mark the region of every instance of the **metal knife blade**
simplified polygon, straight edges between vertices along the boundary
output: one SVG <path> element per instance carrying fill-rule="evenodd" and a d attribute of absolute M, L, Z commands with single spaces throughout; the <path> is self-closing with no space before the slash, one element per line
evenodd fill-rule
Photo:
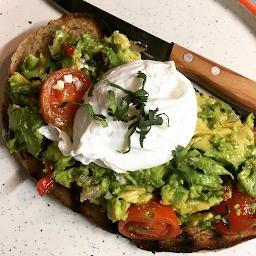
<path fill-rule="evenodd" d="M 139 41 L 148 46 L 145 58 L 161 61 L 172 60 L 176 63 L 176 68 L 188 78 L 192 80 L 214 94 L 242 110 L 247 112 L 256 114 L 256 82 L 249 79 L 243 76 L 193 52 L 175 43 L 168 43 L 110 14 L 82 0 L 51 0 L 56 6 L 60 7 L 63 11 L 72 13 L 77 12 L 84 12 L 92 14 L 97 18 L 104 21 L 112 31 L 117 30 L 126 35 L 127 35 L 130 40 Z"/>

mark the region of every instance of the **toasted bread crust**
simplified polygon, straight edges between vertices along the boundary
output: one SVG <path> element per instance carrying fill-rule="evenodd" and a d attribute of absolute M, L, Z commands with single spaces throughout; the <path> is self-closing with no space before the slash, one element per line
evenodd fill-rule
<path fill-rule="evenodd" d="M 73 35 L 78 35 L 86 30 L 93 38 L 98 39 L 103 36 L 99 25 L 91 15 L 74 13 L 76 14 L 67 14 L 56 20 L 50 21 L 47 25 L 42 27 L 36 32 L 27 37 L 20 45 L 12 57 L 10 66 L 5 84 L 5 89 L 8 85 L 8 80 L 15 71 L 20 71 L 20 66 L 25 57 L 30 53 L 37 56 L 42 52 L 45 56 L 49 55 L 48 45 L 52 44 L 55 30 L 64 25 L 66 30 Z M 177 237 L 162 241 L 141 240 L 129 239 L 141 249 L 156 252 L 164 251 L 173 252 L 193 252 L 201 250 L 211 250 L 225 248 L 229 247 L 250 239 L 256 238 L 256 225 L 253 228 L 245 232 L 243 236 L 222 236 L 210 229 L 201 229 L 198 227 L 181 227 L 182 233 Z M 119 234 L 117 224 L 112 222 L 108 219 L 106 213 L 100 212 L 100 206 L 86 202 L 81 203 L 79 199 L 80 190 L 75 186 L 69 189 L 55 182 L 49 192 L 54 198 L 67 207 L 83 215 L 98 226 L 105 230 L 115 234 Z M 22 152 L 17 153 L 19 158 L 32 177 L 37 181 L 41 178 L 46 174 L 42 171 L 44 167 L 42 163 L 28 153 Z M 5 130 L 8 131 L 8 115 L 7 110 L 11 100 L 5 91 L 2 100 L 2 120 Z"/>

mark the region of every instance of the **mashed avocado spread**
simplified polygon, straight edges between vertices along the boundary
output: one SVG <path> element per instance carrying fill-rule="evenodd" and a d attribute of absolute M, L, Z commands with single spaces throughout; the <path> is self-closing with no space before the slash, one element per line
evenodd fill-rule
<path fill-rule="evenodd" d="M 110 37 L 99 40 L 93 40 L 87 32 L 77 37 L 72 37 L 65 33 L 64 26 L 56 31 L 53 43 L 50 47 L 50 56 L 40 56 L 28 55 L 21 66 L 21 73 L 15 73 L 9 80 L 10 84 L 7 91 L 13 102 L 8 111 L 9 117 L 9 131 L 7 137 L 7 144 L 11 152 L 20 151 L 25 151 L 42 161 L 51 161 L 56 169 L 52 175 L 55 181 L 69 188 L 76 184 L 81 190 L 80 198 L 82 202 L 86 200 L 101 206 L 103 211 L 107 211 L 108 217 L 114 222 L 127 217 L 127 210 L 131 203 L 141 204 L 146 203 L 157 194 L 161 199 L 161 203 L 173 207 L 182 224 L 203 227 L 211 227 L 211 222 L 216 220 L 209 210 L 212 206 L 217 205 L 223 200 L 222 190 L 226 188 L 229 180 L 236 180 L 240 189 L 255 197 L 256 193 L 256 148 L 254 140 L 254 118 L 252 114 L 242 121 L 230 106 L 219 100 L 197 93 L 198 113 L 197 126 L 193 137 L 186 148 L 178 147 L 173 153 L 174 158 L 165 164 L 148 169 L 120 174 L 92 163 L 86 166 L 76 161 L 71 157 L 64 156 L 59 150 L 56 143 L 48 140 L 37 131 L 45 122 L 39 111 L 39 95 L 42 84 L 51 73 L 62 68 L 74 67 L 88 74 L 94 84 L 97 80 L 97 77 L 109 69 L 134 60 L 140 59 L 140 54 L 130 49 L 131 44 L 126 36 L 116 31 Z M 61 49 L 63 44 L 69 45 L 74 51 L 71 56 Z"/>

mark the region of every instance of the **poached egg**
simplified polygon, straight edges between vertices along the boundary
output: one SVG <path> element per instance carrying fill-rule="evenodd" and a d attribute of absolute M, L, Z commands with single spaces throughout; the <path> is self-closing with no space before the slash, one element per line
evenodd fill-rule
<path fill-rule="evenodd" d="M 101 123 L 93 118 L 85 107 L 81 107 L 77 110 L 73 127 L 73 136 L 72 140 L 65 132 L 51 125 L 43 126 L 38 131 L 50 140 L 58 141 L 58 146 L 63 155 L 72 157 L 83 164 L 87 165 L 92 162 L 102 167 L 108 168 L 118 173 L 123 173 L 127 171 L 134 171 L 151 168 L 165 163 L 173 158 L 172 153 L 178 145 L 186 147 L 193 135 L 196 126 L 197 118 L 197 105 L 195 92 L 191 83 L 186 77 L 176 70 L 175 65 L 173 61 L 161 62 L 149 60 L 138 60 L 110 70 L 103 75 L 109 81 L 133 92 L 142 87 L 142 79 L 136 76 L 139 71 L 146 75 L 146 81 L 144 89 L 148 92 L 148 100 L 145 106 L 145 112 L 159 108 L 158 114 L 165 113 L 161 116 L 163 120 L 163 125 L 152 125 L 143 142 L 143 149 L 140 144 L 139 134 L 135 132 L 130 138 L 130 152 L 123 154 L 119 152 L 128 150 L 127 140 L 130 133 L 128 127 L 134 120 L 128 122 L 118 121 L 114 120 L 112 116 L 108 115 L 108 109 L 110 105 L 109 92 L 111 89 L 115 94 L 117 106 L 126 94 L 119 89 L 111 86 L 104 80 L 100 80 L 95 86 L 93 90 L 93 96 L 89 96 L 87 91 L 83 98 L 85 104 L 88 103 L 92 106 L 95 114 L 105 115 L 108 126 L 104 128 Z M 136 114 L 137 109 L 130 107 L 128 113 L 130 116 Z M 167 120 L 166 115 L 169 117 L 169 125 Z"/>

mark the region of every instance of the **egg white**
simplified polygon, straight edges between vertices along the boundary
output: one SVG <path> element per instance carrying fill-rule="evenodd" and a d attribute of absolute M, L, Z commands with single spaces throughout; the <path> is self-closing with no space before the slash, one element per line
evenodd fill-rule
<path fill-rule="evenodd" d="M 145 108 L 146 112 L 152 110 L 159 109 L 158 113 L 165 113 L 169 118 L 169 126 L 165 115 L 162 115 L 164 122 L 161 126 L 152 126 L 143 143 L 143 148 L 140 146 L 138 133 L 134 133 L 131 137 L 131 149 L 129 153 L 123 154 L 119 152 L 127 150 L 127 138 L 130 132 L 127 128 L 132 121 L 127 123 L 120 121 L 115 121 L 112 117 L 108 115 L 109 101 L 109 90 L 115 91 L 116 101 L 118 104 L 125 95 L 121 90 L 110 86 L 108 83 L 102 80 L 97 83 L 93 91 L 93 96 L 89 97 L 87 92 L 83 97 L 84 103 L 90 103 L 95 113 L 105 115 L 109 127 L 103 128 L 100 122 L 92 118 L 86 108 L 80 107 L 77 112 L 75 117 L 73 129 L 73 144 L 66 133 L 52 126 L 40 128 L 40 132 L 45 136 L 53 140 L 57 140 L 59 148 L 64 155 L 68 155 L 86 165 L 93 162 L 103 167 L 109 168 L 119 173 L 141 170 L 157 166 L 169 161 L 173 158 L 172 152 L 179 145 L 186 147 L 192 137 L 196 126 L 197 116 L 197 105 L 195 93 L 191 83 L 186 77 L 176 70 L 174 62 L 170 61 L 164 62 L 160 62 L 148 60 L 140 60 L 117 67 L 109 71 L 103 75 L 110 81 L 130 91 L 137 91 L 142 85 L 142 79 L 137 77 L 138 70 L 146 74 L 147 80 L 144 88 L 149 94 L 148 101 Z M 130 114 L 136 113 L 135 109 L 130 108 Z"/>

